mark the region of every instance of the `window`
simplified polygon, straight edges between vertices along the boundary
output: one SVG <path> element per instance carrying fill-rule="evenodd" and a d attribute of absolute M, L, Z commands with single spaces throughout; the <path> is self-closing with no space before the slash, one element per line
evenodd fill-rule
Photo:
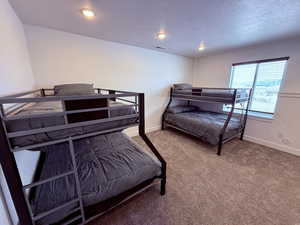
<path fill-rule="evenodd" d="M 255 112 L 260 112 L 264 113 L 273 114 L 275 111 L 278 95 L 286 64 L 289 57 L 274 59 L 267 60 L 263 60 L 251 62 L 233 64 L 232 68 L 230 86 L 232 88 L 253 88 L 252 93 L 252 98 L 249 109 Z"/>

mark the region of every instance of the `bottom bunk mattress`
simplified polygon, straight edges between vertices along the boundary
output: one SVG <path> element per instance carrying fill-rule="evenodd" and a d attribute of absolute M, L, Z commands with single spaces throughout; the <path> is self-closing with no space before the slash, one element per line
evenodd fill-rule
<path fill-rule="evenodd" d="M 101 135 L 90 138 L 82 139 L 74 142 L 74 149 L 82 195 L 83 205 L 85 207 L 101 202 L 118 195 L 147 180 L 161 176 L 161 167 L 159 162 L 148 153 L 144 151 L 134 143 L 124 134 L 120 132 L 110 134 Z M 31 197 L 31 204 L 34 215 L 40 214 L 77 198 L 75 179 L 74 175 L 70 175 L 41 185 L 36 187 L 32 192 Z M 72 170 L 72 160 L 67 143 L 39 148 L 43 151 L 44 157 L 43 164 L 39 179 L 40 180 L 46 179 L 66 172 Z M 71 214 L 73 210 L 79 206 L 78 202 L 62 209 L 39 220 L 37 224 L 48 224 L 57 223 L 67 216 Z"/>
<path fill-rule="evenodd" d="M 191 111 L 193 112 L 173 113 L 166 113 L 165 117 L 165 121 L 169 124 L 179 128 L 192 135 L 200 138 L 204 141 L 214 145 L 218 144 L 219 138 L 220 133 L 222 129 L 227 118 L 227 115 L 219 113 L 202 111 Z M 241 124 L 240 119 L 232 117 L 228 125 L 224 135 L 225 139 L 239 133 L 241 129 Z"/>

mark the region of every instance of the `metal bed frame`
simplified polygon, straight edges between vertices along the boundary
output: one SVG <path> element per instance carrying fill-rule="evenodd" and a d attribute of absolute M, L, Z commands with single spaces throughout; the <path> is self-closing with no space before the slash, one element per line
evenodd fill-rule
<path fill-rule="evenodd" d="M 145 132 L 145 118 L 144 93 L 139 93 L 115 90 L 95 88 L 95 95 L 83 96 L 53 96 L 53 93 L 49 94 L 54 89 L 41 89 L 8 96 L 0 98 L 0 112 L 1 116 L 0 131 L 0 161 L 19 220 L 19 225 L 35 225 L 36 221 L 56 211 L 75 203 L 79 203 L 79 207 L 73 210 L 81 213 L 80 215 L 63 224 L 70 224 L 80 220 L 80 224 L 85 224 L 102 215 L 112 208 L 135 195 L 155 182 L 143 186 L 109 208 L 89 218 L 85 218 L 85 210 L 82 202 L 81 191 L 77 170 L 73 142 L 78 139 L 89 137 L 121 130 L 133 126 L 139 126 L 139 135 L 161 163 L 161 176 L 154 179 L 159 178 L 161 187 L 160 194 L 164 196 L 166 185 L 166 162 L 147 136 Z M 64 142 L 69 143 L 69 147 L 73 168 L 72 170 L 50 178 L 31 183 L 27 185 L 23 185 L 14 155 L 14 152 L 33 149 L 39 147 L 57 144 Z M 77 198 L 69 202 L 37 215 L 33 215 L 28 197 L 27 190 L 42 184 L 71 175 L 73 175 L 75 179 L 77 194 Z M 21 147 L 15 147 L 10 143 L 12 138 L 41 133 L 98 124 L 111 121 L 125 119 L 128 118 L 137 118 L 137 122 L 124 126 L 111 129 L 88 133 L 81 135 L 69 136 L 69 137 Z M 70 100 L 86 100 L 89 99 L 97 99 L 118 100 L 129 103 L 136 109 L 135 114 L 110 118 L 109 112 L 112 107 L 93 108 L 78 110 L 66 110 L 65 101 Z M 65 124 L 61 125 L 23 131 L 12 132 L 8 132 L 6 128 L 6 122 L 10 120 L 29 118 L 36 118 L 48 116 L 56 116 L 63 115 L 65 119 Z M 26 103 L 45 102 L 50 101 L 60 101 L 62 105 L 62 112 L 56 112 L 40 114 L 26 115 L 8 115 L 23 107 Z M 86 121 L 82 122 L 68 123 L 67 115 L 75 113 L 90 112 L 96 112 L 108 109 L 108 118 Z M 4 104 L 22 104 L 12 109 L 4 110 Z M 126 97 L 134 98 L 134 101 L 126 99 Z M 119 106 L 120 107 L 129 107 L 129 105 Z"/>
<path fill-rule="evenodd" d="M 247 119 L 252 91 L 252 89 L 240 88 L 239 89 L 233 88 L 217 88 L 195 87 L 190 90 L 177 90 L 171 87 L 170 94 L 170 98 L 166 108 L 162 116 L 162 129 L 165 129 L 166 127 L 170 127 L 193 136 L 197 137 L 197 136 L 179 127 L 169 123 L 165 120 L 166 114 L 174 98 L 175 99 L 180 100 L 184 100 L 188 101 L 188 105 L 194 101 L 198 102 L 215 103 L 231 105 L 231 110 L 227 113 L 222 113 L 228 115 L 223 127 L 220 132 L 219 137 L 217 153 L 220 157 L 221 153 L 223 144 L 235 138 L 236 137 L 240 136 L 240 140 L 243 140 Z M 231 119 L 235 109 L 242 110 L 240 111 L 241 121 L 241 127 L 238 133 L 230 137 L 224 138 L 224 134 L 229 123 Z M 213 90 L 224 91 L 230 91 L 233 93 L 232 97 L 219 97 L 209 96 L 203 95 L 204 91 L 215 91 Z M 246 108 L 239 109 L 235 107 L 237 103 L 246 104 Z M 248 91 L 248 96 L 244 97 L 239 95 L 239 91 Z"/>

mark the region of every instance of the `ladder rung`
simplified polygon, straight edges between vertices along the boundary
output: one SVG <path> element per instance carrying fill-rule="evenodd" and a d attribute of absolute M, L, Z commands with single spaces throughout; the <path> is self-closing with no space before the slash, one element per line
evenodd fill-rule
<path fill-rule="evenodd" d="M 75 217 L 72 219 L 62 224 L 63 225 L 67 225 L 71 224 L 71 223 L 76 221 L 80 219 L 81 218 L 82 220 L 82 215 L 78 215 L 80 216 Z"/>
<path fill-rule="evenodd" d="M 74 173 L 74 170 L 71 171 L 67 172 L 66 172 L 59 175 L 54 176 L 50 178 L 40 181 L 36 182 L 23 186 L 23 190 L 24 190 L 40 185 L 54 180 L 70 175 Z"/>
<path fill-rule="evenodd" d="M 63 139 L 56 140 L 52 141 L 49 141 L 37 144 L 29 145 L 21 147 L 16 147 L 12 149 L 12 152 L 16 152 L 20 151 L 33 149 L 36 148 L 43 147 L 45 146 L 58 144 L 69 141 L 69 138 L 65 138 Z"/>
<path fill-rule="evenodd" d="M 82 210 L 80 209 L 82 208 L 78 207 L 76 208 L 69 213 L 72 214 L 76 212 L 77 211 Z"/>
<path fill-rule="evenodd" d="M 34 219 L 35 221 L 40 219 L 50 214 L 54 213 L 54 212 L 64 208 L 75 203 L 76 202 L 77 202 L 80 200 L 77 198 L 64 204 L 59 206 L 52 209 L 39 214 L 33 217 L 33 221 Z"/>

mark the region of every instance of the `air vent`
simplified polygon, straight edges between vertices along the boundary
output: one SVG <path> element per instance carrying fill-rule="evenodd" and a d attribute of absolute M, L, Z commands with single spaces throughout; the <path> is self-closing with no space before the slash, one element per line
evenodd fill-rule
<path fill-rule="evenodd" d="M 167 48 L 165 48 L 160 46 L 156 46 L 157 49 L 162 49 L 163 50 Z"/>

